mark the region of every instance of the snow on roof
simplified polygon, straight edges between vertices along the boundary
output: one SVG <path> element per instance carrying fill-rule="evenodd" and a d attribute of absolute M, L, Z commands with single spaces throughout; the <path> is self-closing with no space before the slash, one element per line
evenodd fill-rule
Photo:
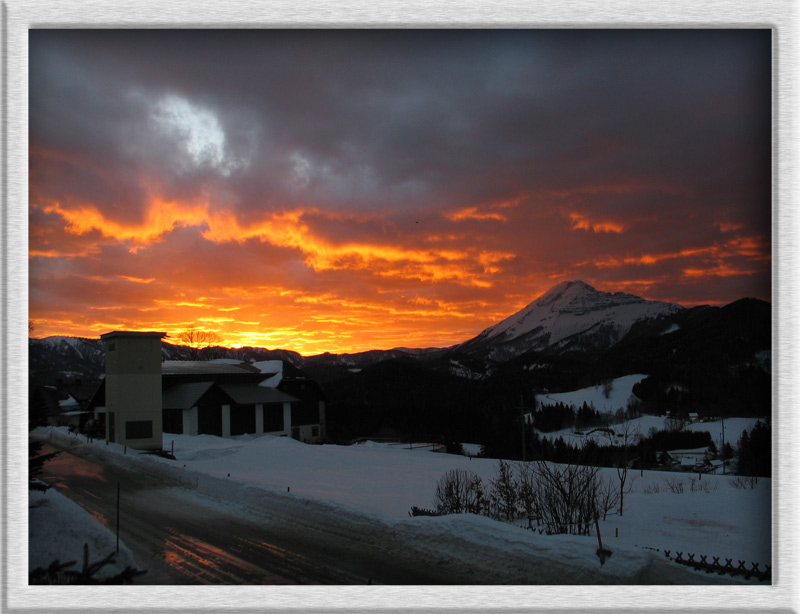
<path fill-rule="evenodd" d="M 162 374 L 210 374 L 208 375 L 221 374 L 258 373 L 258 371 L 248 364 L 237 360 L 236 364 L 230 363 L 209 362 L 203 361 L 166 361 L 162 363 Z"/>
<path fill-rule="evenodd" d="M 79 404 L 70 394 L 67 399 L 63 399 L 58 401 L 59 407 L 65 409 L 79 407 Z"/>
<path fill-rule="evenodd" d="M 253 366 L 265 374 L 269 374 L 272 376 L 259 383 L 260 386 L 268 388 L 276 388 L 281 382 L 283 378 L 283 374 L 284 364 L 282 360 L 267 360 L 253 363 Z"/>

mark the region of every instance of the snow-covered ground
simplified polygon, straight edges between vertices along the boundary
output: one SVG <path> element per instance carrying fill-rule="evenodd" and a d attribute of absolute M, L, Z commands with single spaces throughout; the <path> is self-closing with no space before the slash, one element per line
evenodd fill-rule
<path fill-rule="evenodd" d="M 637 400 L 632 388 L 648 375 L 634 374 L 612 380 L 609 389 L 601 385 L 560 393 L 541 394 L 536 397 L 537 405 L 562 403 L 577 409 L 585 403 L 601 413 L 613 414 L 619 409 L 625 410 L 630 399 Z M 708 421 L 701 421 L 685 425 L 682 429 L 692 431 L 708 431 L 718 450 L 722 450 L 723 440 L 735 447 L 743 431 L 750 431 L 758 421 L 767 418 L 743 418 L 735 417 Z M 580 446 L 588 439 L 593 439 L 600 445 L 608 445 L 610 435 L 607 431 L 588 429 L 583 432 L 577 432 L 572 428 L 538 434 L 554 440 L 561 436 L 568 445 Z M 643 415 L 627 422 L 629 433 L 646 437 L 651 429 L 661 430 L 666 428 L 666 417 Z M 623 426 L 613 424 L 610 428 L 616 432 Z"/>
<path fill-rule="evenodd" d="M 562 403 L 567 406 L 571 405 L 576 409 L 580 407 L 585 403 L 601 413 L 613 413 L 619 409 L 626 409 L 629 401 L 636 398 L 632 391 L 633 386 L 648 376 L 643 374 L 633 374 L 612 380 L 608 387 L 601 385 L 594 386 L 574 391 L 559 393 L 552 393 L 536 395 L 537 406 L 544 405 Z"/>
<path fill-rule="evenodd" d="M 682 430 L 703 432 L 708 431 L 718 450 L 722 450 L 723 434 L 724 428 L 724 441 L 735 447 L 743 431 L 751 431 L 759 420 L 763 421 L 767 418 L 742 418 L 737 417 L 706 422 L 702 421 L 685 425 Z M 583 431 L 576 431 L 574 427 L 545 433 L 540 431 L 538 435 L 551 439 L 563 438 L 565 443 L 575 446 L 580 446 L 589 439 L 593 439 L 600 445 L 608 445 L 612 439 L 619 441 L 604 430 L 587 429 Z M 642 415 L 623 424 L 612 425 L 608 428 L 617 433 L 626 426 L 631 434 L 647 437 L 651 429 L 661 430 L 665 428 L 665 417 L 647 415 Z"/>
<path fill-rule="evenodd" d="M 80 572 L 83 565 L 84 544 L 88 544 L 88 561 L 89 565 L 103 561 L 110 553 L 115 553 L 114 559 L 99 570 L 93 577 L 99 580 L 115 576 L 129 567 L 138 569 L 136 562 L 124 542 L 120 543 L 119 552 L 116 554 L 116 536 L 110 529 L 93 518 L 82 508 L 54 488 L 43 491 L 30 491 L 29 496 L 29 535 L 28 570 L 47 569 L 55 560 L 62 564 L 75 561 L 74 565 L 67 567 L 68 571 Z"/>
<path fill-rule="evenodd" d="M 603 544 L 616 553 L 602 566 L 596 557 L 597 537 L 549 536 L 521 528 L 525 521 L 506 523 L 469 515 L 445 517 L 409 517 L 411 506 L 432 508 L 436 483 L 447 470 L 462 468 L 480 475 L 487 486 L 496 473 L 497 461 L 438 453 L 421 448 L 410 449 L 375 443 L 357 446 L 307 445 L 288 438 L 266 436 L 225 439 L 209 436 L 164 435 L 164 448 L 173 449 L 177 460 L 123 452 L 122 446 L 101 442 L 87 443 L 85 438 L 69 434 L 65 428 L 39 429 L 34 436 L 70 446 L 75 453 L 127 464 L 171 478 L 227 506 L 232 501 L 245 506 L 268 495 L 283 506 L 297 505 L 307 522 L 325 524 L 325 515 L 349 516 L 390 528 L 398 540 L 431 553 L 449 552 L 478 567 L 485 559 L 487 578 L 491 578 L 497 559 L 489 553 L 499 548 L 529 565 L 528 582 L 593 584 L 598 583 L 653 584 L 758 583 L 728 576 L 706 575 L 665 560 L 664 550 L 740 560 L 771 565 L 771 480 L 760 479 L 754 490 L 732 488 L 732 477 L 688 474 L 649 471 L 628 473 L 631 492 L 626 496 L 623 516 L 611 515 L 600 523 Z M 667 483 L 683 480 L 684 493 L 674 493 Z M 603 469 L 600 476 L 616 481 L 616 471 Z"/>

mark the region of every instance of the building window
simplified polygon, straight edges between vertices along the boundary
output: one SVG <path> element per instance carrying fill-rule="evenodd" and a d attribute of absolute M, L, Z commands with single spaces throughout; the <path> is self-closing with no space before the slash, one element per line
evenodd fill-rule
<path fill-rule="evenodd" d="M 108 345 L 108 352 L 115 351 L 115 342 L 109 342 Z"/>
<path fill-rule="evenodd" d="M 127 421 L 125 426 L 126 434 L 126 439 L 148 439 L 153 437 L 153 425 L 152 421 Z"/>

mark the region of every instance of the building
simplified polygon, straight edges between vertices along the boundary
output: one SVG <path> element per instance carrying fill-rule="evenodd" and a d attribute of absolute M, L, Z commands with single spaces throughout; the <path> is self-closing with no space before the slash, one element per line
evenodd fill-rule
<path fill-rule="evenodd" d="M 167 361 L 162 364 L 163 390 L 164 430 L 171 433 L 195 435 L 206 434 L 227 437 L 249 433 L 258 435 L 268 433 L 286 436 L 291 436 L 293 406 L 300 400 L 272 386 L 262 385 L 276 374 L 264 373 L 252 365 L 238 361 Z"/>
<path fill-rule="evenodd" d="M 32 385 L 29 392 L 31 396 L 29 401 L 40 424 L 46 424 L 50 426 L 68 426 L 72 429 L 77 430 L 81 429 L 93 415 L 86 409 L 97 385 L 90 383 L 85 383 L 79 378 L 69 380 L 58 377 L 53 385 Z"/>
<path fill-rule="evenodd" d="M 670 450 L 664 453 L 665 457 L 672 466 L 684 471 L 695 471 L 703 469 L 708 466 L 710 455 L 709 448 L 707 446 L 693 449 L 682 449 Z"/>
<path fill-rule="evenodd" d="M 158 428 L 152 427 L 152 433 L 158 437 L 158 444 L 150 440 L 143 446 L 126 436 L 123 442 L 132 447 L 150 449 L 162 449 L 162 433 L 197 435 L 208 434 L 223 437 L 230 437 L 244 434 L 289 436 L 308 443 L 319 443 L 325 438 L 325 398 L 317 383 L 291 364 L 283 361 L 267 361 L 256 363 L 227 359 L 207 361 L 162 361 L 160 351 L 157 365 L 148 362 L 149 379 L 140 378 L 137 382 L 147 392 L 142 396 L 136 387 L 126 387 L 129 403 L 123 415 L 130 416 L 131 407 L 136 407 L 135 422 L 141 422 L 146 407 L 150 407 L 152 423 L 158 422 Z M 115 370 L 107 365 L 107 374 L 90 403 L 96 422 L 105 423 L 106 439 L 120 443 L 119 428 L 127 428 L 128 418 L 120 419 L 119 381 L 115 384 L 108 378 Z M 143 342 L 143 337 L 125 337 L 126 333 L 109 333 L 107 344 L 107 363 L 115 359 L 110 355 L 121 350 L 137 350 L 130 338 Z M 117 399 L 108 394 L 114 385 L 117 390 Z M 126 344 L 121 348 L 119 344 L 123 338 Z M 156 381 L 158 394 L 153 393 Z M 111 339 L 115 345 L 110 349 Z M 116 409 L 112 411 L 111 400 Z"/>
<path fill-rule="evenodd" d="M 118 443 L 137 449 L 158 450 L 162 449 L 162 423 L 161 340 L 167 334 L 159 332 L 140 332 L 114 331 L 100 336 L 105 343 L 106 357 L 106 372 L 104 382 L 104 392 L 105 434 L 107 441 Z"/>

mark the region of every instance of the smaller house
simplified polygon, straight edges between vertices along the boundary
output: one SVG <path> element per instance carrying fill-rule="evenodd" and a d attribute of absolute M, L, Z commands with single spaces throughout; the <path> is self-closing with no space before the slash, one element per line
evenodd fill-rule
<path fill-rule="evenodd" d="M 671 465 L 676 468 L 686 471 L 697 471 L 702 469 L 708 465 L 710 458 L 710 453 L 708 447 L 700 447 L 702 448 L 669 450 L 665 454 Z"/>
<path fill-rule="evenodd" d="M 31 392 L 33 396 L 31 402 L 39 406 L 41 414 L 44 418 L 48 426 L 68 426 L 77 430 L 83 430 L 87 421 L 91 419 L 92 414 L 88 407 L 91 392 L 95 387 L 91 384 L 84 384 L 81 379 L 75 379 L 71 381 L 57 379 L 54 385 L 44 385 L 33 388 Z"/>

